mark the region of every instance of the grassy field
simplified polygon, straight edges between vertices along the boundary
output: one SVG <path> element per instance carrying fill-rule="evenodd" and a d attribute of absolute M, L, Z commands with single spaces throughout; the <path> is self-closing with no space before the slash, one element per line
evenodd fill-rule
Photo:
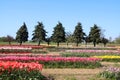
<path fill-rule="evenodd" d="M 69 43 L 69 45 L 67 46 L 67 43 L 60 43 L 60 47 L 73 47 L 77 47 L 75 45 L 77 44 L 74 43 Z M 88 45 L 86 46 L 85 43 L 81 43 L 80 42 L 79 47 L 89 47 L 93 47 L 93 44 L 92 43 L 88 43 Z M 39 42 L 34 42 L 28 41 L 23 43 L 25 46 L 25 44 L 29 45 L 27 44 L 32 45 L 37 45 L 38 43 Z M 120 46 L 120 44 L 110 43 L 108 43 L 107 46 Z M 0 40 L 0 45 L 3 44 L 8 45 L 10 43 L 6 42 L 1 42 Z M 96 47 L 104 47 L 103 44 L 100 43 L 99 45 L 96 45 Z M 52 42 L 50 42 L 50 45 L 54 46 L 52 45 L 56 46 L 56 43 Z M 47 45 L 47 43 L 45 42 L 41 42 L 41 45 Z M 18 44 L 19 46 L 19 43 L 17 42 L 11 42 L 11 44 Z"/>

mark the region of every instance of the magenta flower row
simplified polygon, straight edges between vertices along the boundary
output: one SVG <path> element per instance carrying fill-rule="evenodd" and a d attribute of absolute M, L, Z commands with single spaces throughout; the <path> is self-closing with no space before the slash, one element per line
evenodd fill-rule
<path fill-rule="evenodd" d="M 4 61 L 2 60 L 7 61 L 46 61 L 44 62 L 56 61 L 61 62 L 59 61 L 66 62 L 96 62 L 102 60 L 99 58 L 94 58 L 90 57 L 90 58 L 85 57 L 87 58 L 83 57 L 40 57 L 42 56 L 35 57 L 21 56 L 22 57 L 18 56 L 20 57 L 16 56 L 8 56 L 4 57 L 0 57 L 0 60 Z"/>

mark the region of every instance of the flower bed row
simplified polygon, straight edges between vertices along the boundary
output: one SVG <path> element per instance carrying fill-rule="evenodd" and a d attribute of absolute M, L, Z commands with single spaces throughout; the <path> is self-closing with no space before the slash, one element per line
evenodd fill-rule
<path fill-rule="evenodd" d="M 120 60 L 120 56 L 116 56 L 110 55 L 112 56 L 108 55 L 104 55 L 106 56 L 94 56 L 95 58 L 99 58 L 103 60 L 101 61 L 106 61 L 119 62 Z"/>
<path fill-rule="evenodd" d="M 102 60 L 98 58 L 87 58 L 73 57 L 31 57 L 25 56 L 27 57 L 23 56 L 25 57 L 10 56 L 6 56 L 8 57 L 0 57 L 0 60 L 5 61 L 20 61 L 24 62 L 37 61 L 42 64 L 44 64 L 44 67 L 49 68 L 94 68 L 102 66 L 101 65 L 101 64 L 98 62 Z"/>
<path fill-rule="evenodd" d="M 85 52 L 86 53 L 120 53 L 120 50 L 66 50 L 66 52 L 72 52 L 81 53 Z"/>
<path fill-rule="evenodd" d="M 18 54 L 16 53 L 31 53 L 32 51 L 33 50 L 25 49 L 0 49 L 0 53 L 4 54 L 3 53 L 5 54 L 14 53 Z"/>
<path fill-rule="evenodd" d="M 41 71 L 43 66 L 40 64 L 34 62 L 28 63 L 21 62 L 13 61 L 14 62 L 8 61 L 0 61 L 0 70 L 4 71 L 7 70 L 10 72 L 11 70 L 16 69 L 24 69 L 28 71 L 29 72 L 30 71 L 37 70 Z"/>
<path fill-rule="evenodd" d="M 34 62 L 28 63 L 18 62 L 14 61 L 10 62 L 12 61 L 0 61 L 0 80 L 43 80 L 44 76 L 42 74 L 41 76 L 41 71 L 43 66 L 40 64 Z"/>
<path fill-rule="evenodd" d="M 4 57 L 0 57 L 0 60 L 10 61 L 8 60 L 13 61 L 15 60 L 20 61 L 18 60 L 25 61 L 32 61 L 30 60 L 34 61 L 38 60 L 36 61 L 47 61 L 45 62 L 51 61 L 55 61 L 60 62 L 58 61 L 69 62 L 96 62 L 102 60 L 99 58 L 95 58 L 89 57 L 91 58 L 81 57 L 44 57 L 38 56 L 34 57 L 26 56 L 19 57 L 21 56 L 17 57 L 19 56 L 6 56 Z"/>
<path fill-rule="evenodd" d="M 48 52 L 42 49 L 31 49 L 33 50 L 25 49 L 0 49 L 0 54 L 11 54 L 12 53 L 17 54 L 21 53 L 19 54 L 25 54 L 36 53 L 40 54 L 38 53 L 42 54 L 40 53 L 44 54 L 42 53 L 46 54 Z"/>
<path fill-rule="evenodd" d="M 30 50 L 32 49 L 32 48 L 28 46 L 27 47 L 19 46 L 0 46 L 0 49 L 22 49 L 27 50 L 25 49 Z"/>
<path fill-rule="evenodd" d="M 22 46 L 18 45 L 0 45 L 0 49 L 36 49 L 49 48 L 53 47 L 54 46 L 50 46 L 40 45 L 41 46 L 35 45 L 20 45 Z"/>
<path fill-rule="evenodd" d="M 106 53 L 102 52 L 100 53 L 101 52 L 96 53 L 98 52 L 90 52 L 92 53 L 86 52 L 80 52 L 82 53 L 78 52 L 80 53 L 76 52 L 63 52 L 59 55 L 66 57 L 87 57 L 96 56 L 100 56 L 109 55 L 120 56 L 120 53 Z"/>
<path fill-rule="evenodd" d="M 11 57 L 9 56 L 14 56 L 21 57 L 19 56 L 24 57 L 60 57 L 60 55 L 58 54 L 22 54 L 18 53 L 18 54 L 11 53 L 9 54 L 0 54 L 0 57 L 4 57 L 8 56 Z"/>

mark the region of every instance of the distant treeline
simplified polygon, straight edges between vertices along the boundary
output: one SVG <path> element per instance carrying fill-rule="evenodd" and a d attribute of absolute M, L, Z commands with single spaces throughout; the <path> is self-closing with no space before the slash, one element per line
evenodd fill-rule
<path fill-rule="evenodd" d="M 38 23 L 39 24 L 35 25 L 35 29 L 33 31 L 32 37 L 31 41 L 35 42 L 39 42 L 38 43 L 39 46 L 42 41 L 46 41 L 49 46 L 50 42 L 54 42 L 58 44 L 56 45 L 59 46 L 59 43 L 64 42 L 66 42 L 67 45 L 69 45 L 69 43 L 76 43 L 76 47 L 77 46 L 80 44 L 78 43 L 85 42 L 86 46 L 88 42 L 89 43 L 93 43 L 93 44 L 95 48 L 96 44 L 103 43 L 105 47 L 106 45 L 110 40 L 109 40 L 106 38 L 105 38 L 103 33 L 100 27 L 95 24 L 94 23 L 93 27 L 90 28 L 90 31 L 88 35 L 83 31 L 82 25 L 79 21 L 75 27 L 74 31 L 72 32 L 65 32 L 65 26 L 64 28 L 61 22 L 57 22 L 59 23 L 54 27 L 53 33 L 52 35 L 48 37 L 47 34 L 49 32 L 44 29 L 44 26 L 42 22 L 38 22 Z M 29 38 L 28 34 L 29 34 L 26 23 L 24 22 L 22 26 L 20 27 L 16 33 L 16 35 L 15 39 L 11 36 L 9 35 L 5 37 L 1 37 L 0 40 L 1 41 L 5 42 L 9 42 L 10 45 L 12 41 L 15 41 L 20 43 L 21 46 L 23 44 L 21 43 L 28 41 L 28 36 Z M 119 41 L 119 38 L 116 39 Z"/>

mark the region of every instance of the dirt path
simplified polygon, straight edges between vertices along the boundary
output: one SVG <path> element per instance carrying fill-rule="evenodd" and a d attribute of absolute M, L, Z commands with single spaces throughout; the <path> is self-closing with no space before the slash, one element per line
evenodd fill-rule
<path fill-rule="evenodd" d="M 64 68 L 66 69 L 44 69 L 43 68 L 42 73 L 46 74 L 50 74 L 61 75 L 72 75 L 70 74 L 77 75 L 81 75 L 86 74 L 84 75 L 91 74 L 96 74 L 100 72 L 102 70 L 100 69 L 70 69 Z"/>
<path fill-rule="evenodd" d="M 71 79 L 72 78 L 76 78 L 78 80 L 87 80 L 91 78 L 103 70 L 99 69 L 43 69 L 42 72 L 42 74 L 47 75 L 45 74 L 53 75 L 55 78 L 55 80 L 69 80 L 69 77 Z"/>

